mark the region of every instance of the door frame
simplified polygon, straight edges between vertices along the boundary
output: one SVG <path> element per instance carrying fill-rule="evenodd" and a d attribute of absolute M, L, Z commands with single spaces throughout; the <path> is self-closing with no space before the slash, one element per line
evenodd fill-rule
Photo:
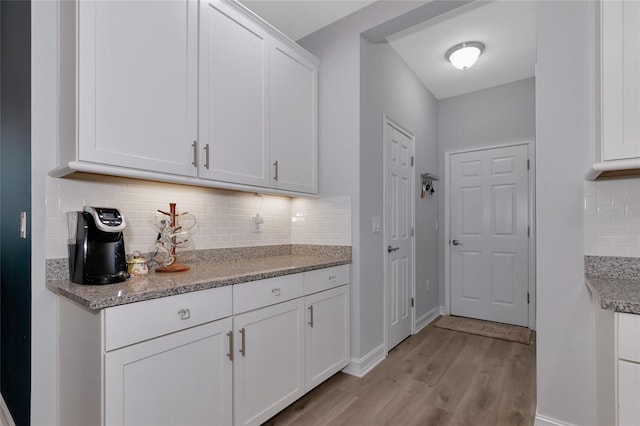
<path fill-rule="evenodd" d="M 445 303 L 444 309 L 446 314 L 451 314 L 451 265 L 449 241 L 451 237 L 450 233 L 451 217 L 451 156 L 457 154 L 526 145 L 530 164 L 529 175 L 528 218 L 530 229 L 530 237 L 528 243 L 529 254 L 528 259 L 528 291 L 530 295 L 528 318 L 528 326 L 531 330 L 536 328 L 536 295 L 535 266 L 536 262 L 535 251 L 536 247 L 535 192 L 535 138 L 513 140 L 514 141 L 455 150 L 445 152 L 444 211 L 444 237 L 442 244 L 444 255 L 444 281 Z"/>
<path fill-rule="evenodd" d="M 387 131 L 388 125 L 392 126 L 407 136 L 412 140 L 414 149 L 414 163 L 412 169 L 412 178 L 410 182 L 410 197 L 411 204 L 410 209 L 411 227 L 412 231 L 411 240 L 411 251 L 412 263 L 411 267 L 412 275 L 410 286 L 411 298 L 415 300 L 416 272 L 415 233 L 415 190 L 416 186 L 415 171 L 417 167 L 415 159 L 415 145 L 416 139 L 415 135 L 386 114 L 383 114 L 382 144 L 383 152 L 383 216 L 382 220 L 383 244 L 381 251 L 383 262 L 383 290 L 384 351 L 385 355 L 389 353 L 388 340 L 388 301 L 387 295 L 389 290 L 387 257 L 385 252 L 386 248 L 389 243 L 387 239 L 387 217 L 388 213 L 387 202 L 388 191 L 387 184 L 387 158 L 386 153 Z M 416 331 L 415 318 L 416 306 L 411 306 L 411 328 L 410 335 L 414 335 Z"/>

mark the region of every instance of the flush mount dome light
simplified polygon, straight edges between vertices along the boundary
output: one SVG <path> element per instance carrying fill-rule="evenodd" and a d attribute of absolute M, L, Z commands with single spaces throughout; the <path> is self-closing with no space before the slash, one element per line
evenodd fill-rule
<path fill-rule="evenodd" d="M 483 43 L 475 41 L 469 41 L 454 46 L 447 51 L 445 55 L 446 59 L 455 67 L 464 71 L 474 65 L 480 55 L 484 50 L 485 47 Z"/>

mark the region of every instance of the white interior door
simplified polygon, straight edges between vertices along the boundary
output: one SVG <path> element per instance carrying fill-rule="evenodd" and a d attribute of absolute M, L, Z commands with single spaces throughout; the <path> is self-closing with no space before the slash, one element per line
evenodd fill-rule
<path fill-rule="evenodd" d="M 451 155 L 450 196 L 450 240 L 451 314 L 523 326 L 528 326 L 528 289 L 529 283 L 528 260 L 528 208 L 529 197 L 527 145 L 512 146 L 468 152 Z"/>
<path fill-rule="evenodd" d="M 414 137 L 401 130 L 389 121 L 385 121 L 385 252 L 386 256 L 385 277 L 387 333 L 387 350 L 391 349 L 411 334 L 412 326 L 411 303 L 414 277 L 413 246 L 413 175 Z"/>

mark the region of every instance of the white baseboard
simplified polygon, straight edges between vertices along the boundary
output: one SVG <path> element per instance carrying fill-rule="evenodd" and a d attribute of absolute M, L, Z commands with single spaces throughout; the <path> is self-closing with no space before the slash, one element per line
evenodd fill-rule
<path fill-rule="evenodd" d="M 16 426 L 14 421 L 13 420 L 11 415 L 1 394 L 0 395 L 0 425 L 3 426 Z M 6 420 L 6 425 L 5 423 Z"/>
<path fill-rule="evenodd" d="M 384 349 L 384 343 L 374 349 L 363 357 L 359 359 L 351 359 L 351 362 L 341 371 L 347 374 L 361 378 L 363 377 L 376 366 L 386 358 L 386 355 Z"/>
<path fill-rule="evenodd" d="M 428 312 L 416 320 L 415 329 L 415 333 L 418 333 L 428 325 L 440 315 L 442 315 L 443 307 L 436 306 Z"/>
<path fill-rule="evenodd" d="M 534 424 L 534 426 L 576 426 L 569 423 L 562 422 L 558 420 L 542 416 L 538 414 L 536 414 Z"/>

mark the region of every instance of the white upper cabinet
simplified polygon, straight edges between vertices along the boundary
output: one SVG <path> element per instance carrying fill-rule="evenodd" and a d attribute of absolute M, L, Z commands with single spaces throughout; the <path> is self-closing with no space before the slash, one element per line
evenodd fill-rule
<path fill-rule="evenodd" d="M 616 160 L 640 157 L 640 3 L 636 1 L 603 1 L 601 5 L 602 69 L 602 149 L 602 160 Z"/>
<path fill-rule="evenodd" d="M 295 195 L 317 193 L 317 59 L 237 2 L 220 0 L 124 1 L 83 0 L 75 2 L 62 2 L 60 9 L 60 167 L 50 172 L 50 176 L 59 177 L 78 171 L 239 190 Z"/>
<path fill-rule="evenodd" d="M 596 74 L 600 89 L 597 93 L 596 101 L 599 106 L 598 132 L 595 153 L 595 161 L 593 177 L 604 171 L 609 171 L 640 168 L 640 3 L 634 0 L 626 1 L 612 1 L 604 0 L 596 3 L 596 55 L 597 61 Z"/>
<path fill-rule="evenodd" d="M 259 186 L 270 186 L 268 125 L 268 90 L 267 83 L 269 59 L 269 39 L 267 33 L 260 26 L 222 1 L 204 1 L 201 6 L 200 29 L 201 62 L 200 67 L 200 138 L 201 144 L 200 177 Z"/>
<path fill-rule="evenodd" d="M 189 0 L 132 2 L 116 1 L 88 1 L 78 1 L 78 30 L 77 121 L 78 129 L 77 158 L 82 161 L 182 175 L 196 175 L 192 145 L 197 139 L 197 5 Z"/>
<path fill-rule="evenodd" d="M 270 125 L 271 157 L 274 167 L 274 186 L 281 189 L 313 193 L 317 191 L 317 64 L 298 54 L 287 46 L 274 40 L 272 44 L 270 59 Z"/>

